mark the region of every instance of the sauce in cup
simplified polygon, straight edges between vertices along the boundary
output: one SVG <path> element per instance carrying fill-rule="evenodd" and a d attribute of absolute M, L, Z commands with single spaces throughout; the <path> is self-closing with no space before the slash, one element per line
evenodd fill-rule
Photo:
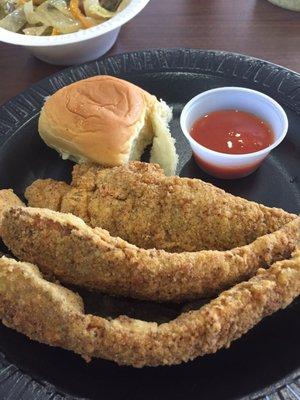
<path fill-rule="evenodd" d="M 286 135 L 288 128 L 288 119 L 282 107 L 273 99 L 265 94 L 248 88 L 238 87 L 221 87 L 208 90 L 193 97 L 183 108 L 180 119 L 180 124 L 184 135 L 189 142 L 196 162 L 202 170 L 215 177 L 223 179 L 235 179 L 244 177 L 255 171 L 262 163 L 271 151 L 279 145 Z"/>
<path fill-rule="evenodd" d="M 246 154 L 256 152 L 268 147 L 274 142 L 275 138 L 274 133 L 268 123 L 255 115 L 244 111 L 232 110 L 223 110 L 210 113 L 198 119 L 193 125 L 190 133 L 192 138 L 206 148 L 219 152 L 229 154 Z"/>

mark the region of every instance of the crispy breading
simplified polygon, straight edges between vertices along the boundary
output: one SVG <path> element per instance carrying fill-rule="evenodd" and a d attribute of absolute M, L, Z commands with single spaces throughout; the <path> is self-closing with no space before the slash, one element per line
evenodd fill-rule
<path fill-rule="evenodd" d="M 84 219 L 86 223 L 93 227 L 100 227 L 107 230 L 114 236 L 118 236 L 125 240 L 142 248 L 164 249 L 171 252 L 209 250 L 226 250 L 248 244 L 259 237 L 277 230 L 296 217 L 280 209 L 266 207 L 226 193 L 222 190 L 200 180 L 175 177 L 166 177 L 158 165 L 136 162 L 126 165 L 109 169 L 105 169 L 92 165 L 78 165 L 74 167 L 72 186 L 51 180 L 37 180 L 27 189 L 25 195 L 31 206 L 71 213 Z"/>
<path fill-rule="evenodd" d="M 61 209 L 61 204 L 64 196 L 68 193 L 70 189 L 68 184 L 64 182 L 60 182 L 51 179 L 47 179 L 43 180 L 39 180 L 34 182 L 38 183 L 39 190 L 33 190 L 35 202 L 39 204 L 43 204 L 45 205 L 40 207 L 45 208 L 56 210 Z M 27 187 L 26 194 L 30 193 L 30 189 Z"/>
<path fill-rule="evenodd" d="M 1 190 L 0 191 L 0 222 L 5 209 L 6 209 L 13 206 L 22 206 L 24 205 L 22 201 L 19 199 L 17 195 L 15 195 L 12 189 L 3 189 Z"/>
<path fill-rule="evenodd" d="M 50 283 L 43 279 L 35 266 L 2 257 L 0 261 L 0 317 L 5 325 L 14 329 L 37 341 L 71 350 L 81 355 L 87 360 L 94 356 L 137 367 L 178 364 L 184 361 L 186 362 L 202 355 L 212 353 L 223 347 L 229 347 L 231 342 L 240 337 L 265 317 L 290 304 L 300 293 L 300 250 L 291 259 L 276 263 L 267 270 L 260 269 L 255 276 L 247 282 L 238 284 L 198 310 L 182 314 L 173 321 L 159 325 L 153 322 L 140 321 L 123 316 L 110 320 L 96 316 L 84 314 L 81 297 L 56 284 Z"/>
<path fill-rule="evenodd" d="M 300 239 L 300 218 L 293 220 L 275 232 L 261 237 L 248 245 L 223 252 L 205 250 L 197 252 L 169 253 L 163 250 L 142 249 L 130 244 L 119 238 L 110 236 L 109 232 L 99 228 L 90 228 L 78 217 L 44 209 L 19 207 L 8 209 L 4 214 L 1 227 L 2 239 L 12 253 L 20 259 L 37 264 L 43 273 L 52 274 L 62 282 L 99 290 L 106 293 L 144 299 L 163 301 L 179 301 L 214 294 L 254 275 L 258 268 L 271 265 L 275 261 L 290 257 Z"/>

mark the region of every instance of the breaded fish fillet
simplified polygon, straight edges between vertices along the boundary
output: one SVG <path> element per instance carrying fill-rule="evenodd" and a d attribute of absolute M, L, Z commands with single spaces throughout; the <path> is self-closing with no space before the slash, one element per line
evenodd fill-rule
<path fill-rule="evenodd" d="M 151 248 L 164 249 L 171 252 L 209 250 L 226 250 L 248 244 L 259 237 L 277 230 L 296 217 L 280 209 L 266 207 L 226 193 L 210 184 L 194 179 L 174 177 L 166 177 L 158 165 L 137 162 L 133 162 L 128 165 L 109 169 L 86 165 L 75 165 L 73 172 L 73 182 L 70 186 L 63 182 L 57 182 L 49 179 L 36 181 L 27 189 L 25 194 L 30 206 L 50 209 L 73 214 L 82 218 L 89 226 L 100 227 L 109 231 L 111 235 L 119 237 L 142 248 Z"/>
<path fill-rule="evenodd" d="M 80 219 L 70 214 L 65 214 L 44 209 L 16 207 L 6 210 L 2 219 L 1 230 L 2 239 L 12 253 L 20 259 L 37 264 L 43 273 L 53 275 L 62 282 L 99 290 L 106 293 L 144 299 L 163 301 L 179 301 L 214 294 L 254 275 L 260 267 L 268 266 L 278 260 L 288 258 L 295 249 L 300 240 L 300 218 L 295 219 L 271 234 L 265 235 L 245 246 L 226 251 L 208 251 L 173 253 L 154 249 L 150 250 L 142 249 L 130 244 L 119 238 L 110 236 L 108 232 L 100 228 L 90 228 Z"/>
<path fill-rule="evenodd" d="M 198 310 L 185 313 L 169 323 L 160 324 L 133 319 L 123 316 L 110 320 L 96 316 L 84 314 L 82 299 L 67 289 L 44 280 L 35 265 L 15 261 L 4 257 L 0 258 L 0 318 L 5 325 L 18 331 L 37 341 L 71 350 L 81 355 L 88 360 L 94 356 L 114 361 L 120 364 L 132 365 L 136 367 L 178 364 L 184 361 L 186 362 L 204 354 L 213 353 L 223 347 L 229 347 L 231 342 L 240 337 L 265 317 L 290 304 L 300 293 L 300 252 L 298 251 L 291 260 L 285 260 L 277 263 L 267 270 L 260 269 L 255 276 L 247 282 L 240 283 Z"/>

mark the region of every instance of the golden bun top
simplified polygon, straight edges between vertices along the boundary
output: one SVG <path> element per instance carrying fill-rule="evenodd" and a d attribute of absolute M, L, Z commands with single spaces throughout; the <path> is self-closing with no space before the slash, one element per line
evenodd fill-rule
<path fill-rule="evenodd" d="M 65 158 L 70 158 L 79 162 L 93 161 L 105 165 L 118 165 L 129 161 L 131 146 L 139 131 L 143 126 L 147 112 L 158 100 L 137 86 L 126 81 L 110 76 L 103 75 L 85 79 L 69 85 L 59 90 L 46 100 L 39 119 L 39 132 L 44 141 L 51 147 L 56 149 Z"/>

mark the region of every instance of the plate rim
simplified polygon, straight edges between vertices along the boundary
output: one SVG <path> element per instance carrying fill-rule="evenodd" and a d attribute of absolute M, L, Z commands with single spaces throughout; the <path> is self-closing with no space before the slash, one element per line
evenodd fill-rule
<path fill-rule="evenodd" d="M 148 56 L 167 54 L 171 54 L 173 57 L 175 53 L 186 55 L 191 55 L 195 54 L 200 55 L 204 54 L 222 57 L 220 64 L 217 69 L 219 69 L 225 59 L 235 58 L 235 61 L 242 63 L 255 63 L 259 66 L 257 73 L 264 68 L 271 68 L 272 71 L 277 70 L 278 75 L 282 73 L 286 74 L 286 78 L 291 77 L 296 80 L 296 86 L 298 80 L 298 85 L 295 89 L 299 89 L 300 96 L 300 73 L 271 62 L 255 57 L 239 53 L 219 50 L 206 50 L 191 48 L 156 48 L 148 50 L 141 50 L 121 53 L 100 58 L 89 62 L 67 67 L 48 76 L 30 85 L 18 94 L 14 96 L 0 105 L 0 146 L 4 145 L 5 139 L 12 129 L 18 130 L 21 124 L 27 122 L 30 115 L 31 119 L 35 113 L 39 113 L 40 109 L 34 108 L 31 113 L 27 113 L 25 109 L 18 105 L 13 105 L 13 111 L 18 111 L 20 116 L 23 115 L 17 122 L 15 117 L 14 120 L 18 123 L 9 125 L 7 122 L 3 123 L 1 113 L 2 115 L 5 109 L 7 117 L 11 116 L 11 105 L 16 102 L 19 98 L 28 96 L 30 90 L 35 91 L 40 88 L 43 84 L 48 82 L 55 78 L 60 79 L 66 74 L 74 74 L 74 71 L 80 68 L 90 67 L 92 65 L 96 65 L 96 69 L 98 70 L 98 74 L 102 74 L 100 65 L 106 65 L 111 69 L 110 73 L 117 75 L 122 70 L 117 71 L 112 65 L 109 65 L 111 61 L 121 57 L 125 59 L 131 57 L 143 55 Z M 170 72 L 184 72 L 184 66 L 174 66 L 170 67 L 158 59 L 155 60 L 160 62 L 159 71 Z M 292 100 L 291 95 L 286 94 L 281 100 L 293 111 L 300 115 L 300 102 L 296 109 L 286 98 L 287 95 Z M 195 68 L 189 68 L 189 72 L 194 71 L 196 73 L 201 71 L 206 72 L 204 69 L 193 67 Z M 272 88 L 263 81 L 256 81 L 257 86 L 263 85 L 266 88 Z M 277 84 L 277 89 L 280 88 L 284 77 L 279 77 Z M 43 98 L 50 95 L 53 93 L 46 93 Z M 230 77 L 226 74 L 220 74 L 220 76 Z M 57 91 L 61 86 L 58 85 L 56 88 Z M 155 68 L 151 72 L 155 73 Z M 231 73 L 231 77 L 236 76 Z M 84 79 L 84 75 L 79 79 Z M 139 72 L 143 72 L 142 68 Z M 134 70 L 135 74 L 138 71 Z M 290 91 L 293 92 L 294 88 Z"/>
<path fill-rule="evenodd" d="M 105 73 L 118 76 L 118 73 L 127 74 L 166 72 L 188 72 L 203 73 L 215 76 L 217 72 L 221 77 L 236 78 L 234 74 L 237 65 L 244 63 L 248 68 L 246 72 L 254 68 L 254 86 L 264 86 L 267 92 L 274 92 L 274 88 L 284 104 L 294 112 L 300 115 L 300 100 L 298 105 L 291 104 L 294 97 L 300 95 L 300 74 L 282 66 L 251 56 L 226 51 L 179 48 L 167 49 L 158 48 L 154 49 L 134 51 L 108 56 L 86 63 L 68 67 L 50 75 L 31 85 L 17 95 L 10 99 L 0 106 L 0 148 L 6 145 L 11 138 L 18 134 L 22 126 L 38 114 L 46 97 L 66 84 L 94 75 L 89 74 L 90 68 L 96 75 Z M 37 398 L 46 399 L 54 395 L 61 399 L 74 400 L 78 399 L 82 400 L 86 398 L 71 396 L 63 393 L 51 383 L 31 377 L 6 359 L 4 354 L 0 351 L 0 390 L 4 375 L 6 384 L 17 374 L 20 379 L 25 379 L 27 383 L 26 387 L 30 389 L 30 383 L 39 386 L 43 397 Z M 300 379 L 300 366 L 278 381 L 260 390 L 239 398 L 239 400 L 256 400 L 260 399 L 271 400 L 273 396 L 279 395 L 284 399 L 283 390 L 295 396 L 290 385 L 295 385 L 300 396 L 300 383 L 296 382 Z M 188 68 L 189 62 L 200 56 L 207 59 L 207 68 L 195 65 Z M 289 93 L 280 92 L 285 80 L 293 79 L 294 81 Z M 229 71 L 222 71 L 223 64 L 228 60 L 236 63 L 234 68 Z M 263 79 L 255 82 L 255 76 L 269 69 L 271 72 Z M 44 91 L 43 85 L 49 85 L 49 81 L 53 88 L 52 93 Z M 183 65 L 173 65 L 170 59 L 179 58 Z M 130 67 L 133 59 L 137 59 L 141 62 L 134 68 Z M 145 67 L 150 60 L 155 68 L 145 69 Z M 11 391 L 5 395 L 13 399 L 13 386 Z M 212 66 L 210 58 L 216 58 L 216 64 Z M 266 83 L 270 76 L 272 85 Z M 245 83 L 250 83 L 245 78 Z M 65 82 L 67 78 L 71 82 Z M 276 71 L 274 77 L 271 76 Z"/>

